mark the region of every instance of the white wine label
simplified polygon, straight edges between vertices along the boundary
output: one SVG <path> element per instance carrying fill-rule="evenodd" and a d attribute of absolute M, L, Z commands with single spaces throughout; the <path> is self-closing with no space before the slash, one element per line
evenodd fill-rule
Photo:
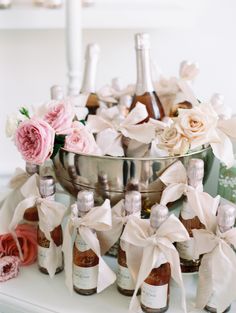
<path fill-rule="evenodd" d="M 38 264 L 40 267 L 47 268 L 46 260 L 46 256 L 49 250 L 49 248 L 42 247 L 38 245 Z M 56 268 L 61 267 L 62 267 L 63 263 L 62 248 L 61 246 L 57 247 L 56 246 L 57 252 L 57 264 Z"/>
<path fill-rule="evenodd" d="M 160 286 L 156 286 L 150 285 L 144 282 L 143 283 L 141 289 L 141 303 L 145 306 L 149 308 L 155 309 L 159 309 L 163 308 L 167 306 L 168 288 L 168 284 Z"/>
<path fill-rule="evenodd" d="M 81 289 L 93 289 L 97 287 L 98 271 L 98 265 L 97 265 L 93 267 L 88 267 L 88 268 L 76 266 L 77 265 L 73 264 L 73 284 L 76 288 Z"/>
<path fill-rule="evenodd" d="M 190 238 L 189 240 L 182 242 L 178 242 L 176 245 L 177 250 L 179 253 L 180 258 L 186 260 L 193 260 L 194 258 L 194 238 Z"/>
<path fill-rule="evenodd" d="M 89 250 L 90 248 L 80 235 L 81 234 L 77 234 L 76 237 L 75 241 L 75 245 L 78 251 L 79 250 L 81 252 L 83 252 Z"/>
<path fill-rule="evenodd" d="M 135 288 L 134 282 L 130 273 L 129 269 L 120 265 L 118 265 L 117 280 L 117 284 L 120 288 L 128 290 L 134 290 Z"/>
<path fill-rule="evenodd" d="M 186 220 L 191 219 L 193 219 L 196 215 L 187 201 L 183 201 L 183 206 L 181 210 L 181 214 L 182 218 Z"/>

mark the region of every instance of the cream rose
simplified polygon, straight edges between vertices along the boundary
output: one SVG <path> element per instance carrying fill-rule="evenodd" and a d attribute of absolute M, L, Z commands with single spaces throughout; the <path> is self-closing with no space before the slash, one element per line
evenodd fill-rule
<path fill-rule="evenodd" d="M 189 143 L 188 139 L 181 134 L 178 130 L 175 125 L 171 125 L 170 127 L 166 127 L 158 136 L 158 147 L 161 149 L 167 150 L 170 156 L 171 155 L 181 155 L 186 153 L 189 149 Z"/>
<path fill-rule="evenodd" d="M 178 132 L 188 139 L 191 145 L 191 149 L 193 149 L 207 143 L 212 142 L 218 142 L 218 137 L 216 131 L 217 124 L 218 118 L 215 112 L 209 104 L 203 103 L 189 110 L 183 109 L 179 109 L 179 115 L 176 121 L 176 127 Z"/>

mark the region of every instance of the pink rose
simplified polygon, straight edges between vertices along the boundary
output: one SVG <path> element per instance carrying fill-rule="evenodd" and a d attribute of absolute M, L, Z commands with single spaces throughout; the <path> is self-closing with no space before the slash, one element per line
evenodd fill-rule
<path fill-rule="evenodd" d="M 17 276 L 19 272 L 19 266 L 20 260 L 18 257 L 12 256 L 6 256 L 0 259 L 0 282 L 4 282 L 8 280 Z"/>
<path fill-rule="evenodd" d="M 71 102 L 67 99 L 62 99 L 64 100 L 53 100 L 53 101 L 49 103 L 49 109 L 45 115 L 43 119 L 49 124 L 50 124 L 57 134 L 66 134 L 67 132 L 71 127 L 72 122 L 75 115 Z"/>
<path fill-rule="evenodd" d="M 23 158 L 28 162 L 40 165 L 41 164 L 50 157 L 53 151 L 55 132 L 51 126 L 43 120 L 32 118 L 21 122 L 15 133 L 15 141 L 17 148 L 22 155 Z"/>
<path fill-rule="evenodd" d="M 37 258 L 37 230 L 34 226 L 27 224 L 21 224 L 19 225 L 18 225 L 15 231 L 23 254 L 23 260 L 21 264 L 22 265 L 29 265 L 35 262 Z M 19 257 L 19 252 L 15 241 L 13 238 L 11 233 L 9 233 L 0 236 L 0 256 L 15 256 Z"/>
<path fill-rule="evenodd" d="M 67 135 L 65 140 L 65 144 L 64 146 L 65 150 L 76 153 L 100 154 L 100 151 L 98 147 L 94 138 L 93 134 L 89 132 L 87 128 L 82 123 L 78 122 L 73 122 L 70 134 Z"/>

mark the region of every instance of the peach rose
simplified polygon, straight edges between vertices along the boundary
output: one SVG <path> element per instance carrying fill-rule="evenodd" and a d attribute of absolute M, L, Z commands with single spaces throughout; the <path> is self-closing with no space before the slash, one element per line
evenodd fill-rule
<path fill-rule="evenodd" d="M 15 143 L 19 152 L 20 152 L 25 161 L 39 165 L 43 163 L 51 156 L 53 150 L 54 142 L 55 132 L 51 126 L 46 122 L 42 120 L 33 118 L 21 122 L 15 133 Z"/>
<path fill-rule="evenodd" d="M 64 149 L 71 152 L 78 153 L 99 154 L 100 154 L 100 152 L 95 140 L 93 134 L 89 132 L 87 128 L 82 123 L 78 122 L 73 122 L 70 134 L 67 135 L 65 141 Z"/>
<path fill-rule="evenodd" d="M 199 104 L 201 105 L 195 107 L 191 109 L 179 109 L 179 115 L 176 121 L 176 125 L 178 132 L 179 132 L 190 141 L 191 145 L 191 149 L 193 149 L 207 143 L 212 142 L 218 142 L 218 137 L 216 131 L 217 124 L 218 118 L 215 112 L 209 104 L 203 103 Z"/>
<path fill-rule="evenodd" d="M 37 230 L 34 226 L 27 224 L 21 224 L 19 225 L 18 225 L 15 231 L 20 245 L 22 250 L 23 256 L 23 260 L 20 265 L 29 265 L 35 262 L 37 258 Z M 1 235 L 0 238 L 0 256 L 15 256 L 19 257 L 19 252 L 15 241 L 13 238 L 11 233 L 6 233 L 8 234 Z"/>
<path fill-rule="evenodd" d="M 169 127 L 165 127 L 163 131 L 158 135 L 158 147 L 161 149 L 167 150 L 170 156 L 171 155 L 182 155 L 186 153 L 189 149 L 189 143 L 187 138 L 183 136 L 182 136 L 181 132 L 180 134 L 174 124 Z"/>
<path fill-rule="evenodd" d="M 75 115 L 71 101 L 67 98 L 68 99 L 59 100 L 55 100 L 51 101 L 48 105 L 49 108 L 43 119 L 55 130 L 56 134 L 66 134 L 67 132 L 71 127 L 72 122 Z"/>

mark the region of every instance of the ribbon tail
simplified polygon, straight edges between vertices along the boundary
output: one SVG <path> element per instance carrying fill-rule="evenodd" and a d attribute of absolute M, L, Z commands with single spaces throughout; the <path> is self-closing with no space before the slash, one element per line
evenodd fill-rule
<path fill-rule="evenodd" d="M 80 227 L 79 230 L 80 234 L 83 239 L 99 258 L 98 270 L 97 291 L 99 293 L 110 285 L 114 283 L 116 279 L 116 275 L 115 274 L 109 267 L 102 258 L 101 256 L 100 249 L 100 245 L 96 235 L 87 227 Z"/>
<path fill-rule="evenodd" d="M 50 278 L 53 278 L 56 272 L 56 270 L 59 264 L 59 253 L 61 253 L 61 248 L 56 246 L 56 245 L 52 239 L 51 238 L 49 247 L 46 252 L 45 262 L 45 266 L 49 274 Z"/>
<path fill-rule="evenodd" d="M 146 278 L 147 278 L 153 267 L 153 261 L 155 258 L 155 248 L 151 246 L 146 246 L 143 251 L 141 264 L 136 283 L 135 290 L 130 302 L 129 309 L 130 312 L 137 313 L 140 308 L 140 303 L 137 297 L 137 294 L 139 289 Z"/>
<path fill-rule="evenodd" d="M 73 277 L 72 279 L 73 273 L 73 267 L 72 242 L 72 233 L 70 230 L 70 220 L 68 219 L 67 223 L 64 230 L 64 236 L 62 250 L 64 253 L 64 258 L 65 278 L 65 283 L 71 293 L 73 292 Z"/>
<path fill-rule="evenodd" d="M 160 203 L 163 205 L 167 205 L 169 202 L 173 202 L 179 199 L 183 194 L 186 188 L 186 185 L 182 183 L 174 183 L 169 185 L 163 190 Z"/>

